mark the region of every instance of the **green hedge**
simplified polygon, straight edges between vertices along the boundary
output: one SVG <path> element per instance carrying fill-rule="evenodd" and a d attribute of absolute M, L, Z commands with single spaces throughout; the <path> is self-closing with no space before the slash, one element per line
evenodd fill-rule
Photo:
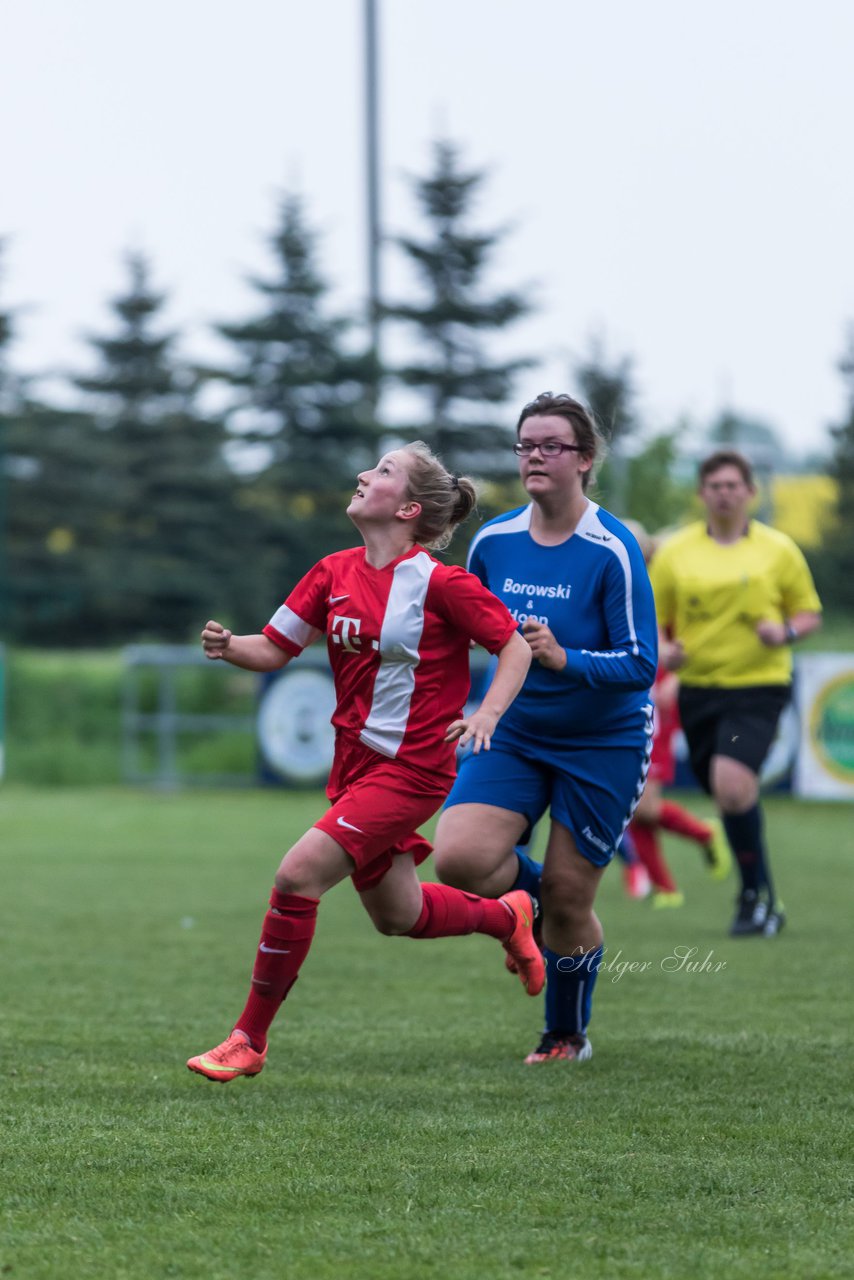
<path fill-rule="evenodd" d="M 122 651 L 41 651 L 6 649 L 5 776 L 11 781 L 50 785 L 108 784 L 122 782 L 122 690 L 124 663 Z M 184 712 L 253 715 L 257 690 L 257 676 L 214 663 L 209 667 L 180 668 L 176 675 L 178 709 Z M 178 755 L 179 772 L 188 775 L 228 775 L 251 780 L 255 772 L 254 733 L 213 732 L 180 735 Z M 157 703 L 157 676 L 152 669 L 139 671 L 139 711 L 153 711 Z M 141 760 L 145 769 L 154 768 L 156 747 L 150 734 L 142 738 Z"/>
<path fill-rule="evenodd" d="M 121 744 L 120 715 L 121 657 L 119 653 L 76 653 L 6 650 L 6 775 L 10 780 L 49 784 L 103 783 L 120 781 Z"/>
<path fill-rule="evenodd" d="M 59 651 L 6 649 L 6 775 L 10 780 L 47 785 L 105 784 L 122 782 L 122 745 L 121 720 L 124 659 L 122 651 Z M 217 663 L 180 669 L 176 675 L 178 708 L 185 712 L 254 715 L 258 684 L 254 675 Z M 255 733 L 209 732 L 183 735 L 179 742 L 178 764 L 181 775 L 226 776 L 251 782 L 256 776 Z M 830 614 L 822 631 L 799 647 L 803 651 L 854 651 L 854 617 Z M 157 701 L 157 676 L 148 667 L 139 673 L 139 709 L 153 711 Z M 154 770 L 156 746 L 150 736 L 142 744 L 143 767 Z"/>

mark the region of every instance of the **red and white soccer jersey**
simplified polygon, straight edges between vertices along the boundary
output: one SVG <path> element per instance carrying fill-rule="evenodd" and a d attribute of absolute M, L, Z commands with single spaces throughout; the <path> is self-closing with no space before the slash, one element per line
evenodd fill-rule
<path fill-rule="evenodd" d="M 503 647 L 517 626 L 507 608 L 472 575 L 459 567 L 443 565 L 418 546 L 379 570 L 367 564 L 364 546 L 327 556 L 305 575 L 264 629 L 264 634 L 293 657 L 325 633 L 337 698 L 332 723 L 378 753 L 438 773 L 453 775 L 455 746 L 442 740 L 450 722 L 460 717 L 469 692 L 469 639 L 473 639 L 493 654 Z"/>

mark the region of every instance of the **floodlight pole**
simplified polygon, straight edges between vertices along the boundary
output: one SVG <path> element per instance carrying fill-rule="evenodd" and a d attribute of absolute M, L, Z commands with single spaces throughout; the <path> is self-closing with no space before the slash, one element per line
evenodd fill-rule
<path fill-rule="evenodd" d="M 368 315 L 372 352 L 378 364 L 380 356 L 380 297 L 381 293 L 380 274 L 381 222 L 379 166 L 379 104 L 378 0 L 364 0 L 365 92 L 367 219 Z"/>

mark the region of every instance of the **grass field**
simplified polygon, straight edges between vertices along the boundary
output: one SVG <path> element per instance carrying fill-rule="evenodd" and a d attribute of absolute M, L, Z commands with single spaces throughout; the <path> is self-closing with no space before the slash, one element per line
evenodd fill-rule
<path fill-rule="evenodd" d="M 315 948 L 272 1036 L 269 1064 L 259 1079 L 214 1086 L 185 1070 L 184 1059 L 222 1039 L 243 1002 L 253 950 L 278 853 L 319 813 L 321 797 L 270 792 L 163 796 L 108 789 L 52 792 L 9 787 L 0 792 L 2 912 L 2 1217 L 0 1273 L 15 1280 L 197 1278 L 396 1280 L 549 1277 L 798 1278 L 851 1276 L 854 1247 L 849 1095 L 852 823 L 852 808 L 769 800 L 769 825 L 790 925 L 778 940 L 726 938 L 734 885 L 708 882 L 692 849 L 666 846 L 688 900 L 680 911 L 661 912 L 623 897 L 618 873 L 606 877 L 600 896 L 611 968 L 600 975 L 591 1034 L 595 1057 L 584 1066 L 525 1067 L 520 1060 L 537 1039 L 541 1010 L 504 971 L 498 944 L 483 938 L 417 942 L 374 935 L 348 884 L 323 903 Z M 666 959 L 693 947 L 696 972 Z"/>

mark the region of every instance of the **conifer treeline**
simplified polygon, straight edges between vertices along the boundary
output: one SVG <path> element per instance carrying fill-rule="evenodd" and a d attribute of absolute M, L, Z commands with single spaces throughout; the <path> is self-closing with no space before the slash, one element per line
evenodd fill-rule
<path fill-rule="evenodd" d="M 111 302 L 108 331 L 90 339 L 94 371 L 73 377 L 74 409 L 47 404 L 11 368 L 14 316 L 0 315 L 0 365 L 4 373 L 2 415 L 4 557 L 0 570 L 4 637 L 47 645 L 114 643 L 152 638 L 187 640 L 213 611 L 239 629 L 256 628 L 312 562 L 356 538 L 344 512 L 357 475 L 392 440 L 424 437 L 459 471 L 477 459 L 479 475 L 509 475 L 513 470 L 505 411 L 514 373 L 526 361 L 494 362 L 487 351 L 489 338 L 525 312 L 525 300 L 513 294 L 487 295 L 484 276 L 502 233 L 471 230 L 472 204 L 484 175 L 465 170 L 453 145 L 436 145 L 433 173 L 413 185 L 427 234 L 397 241 L 394 247 L 416 267 L 412 298 L 388 302 L 384 324 L 411 331 L 412 361 L 379 366 L 363 318 L 336 314 L 304 201 L 294 194 L 283 197 L 272 236 L 268 274 L 252 280 L 256 309 L 246 317 L 214 324 L 225 355 L 218 367 L 193 365 L 182 356 L 178 339 L 163 327 L 164 297 L 155 290 L 152 264 L 137 252 L 127 255 L 125 286 Z M 377 401 L 396 386 L 410 388 L 412 421 L 380 422 Z"/>
<path fill-rule="evenodd" d="M 191 364 L 163 323 L 164 298 L 154 287 L 152 265 L 138 252 L 127 255 L 125 286 L 111 302 L 108 332 L 90 338 L 93 371 L 73 377 L 73 409 L 50 404 L 12 368 L 15 316 L 0 311 L 0 615 L 3 639 L 48 646 L 105 645 L 151 639 L 187 641 L 212 614 L 240 630 L 257 630 L 303 572 L 322 555 L 357 540 L 344 512 L 355 475 L 390 444 L 417 437 L 427 440 L 453 469 L 473 473 L 486 482 L 480 513 L 485 518 L 517 497 L 511 442 L 520 374 L 537 366 L 527 354 L 503 361 L 491 357 L 490 341 L 528 313 L 527 291 L 489 293 L 488 270 L 505 232 L 475 228 L 472 214 L 485 174 L 464 169 L 453 145 L 437 143 L 431 174 L 412 183 L 425 235 L 398 237 L 388 247 L 411 266 L 412 297 L 385 300 L 383 329 L 406 356 L 378 362 L 365 317 L 336 314 L 320 261 L 320 247 L 301 197 L 284 196 L 271 237 L 269 274 L 253 280 L 255 313 L 213 324 L 225 355 L 217 367 Z M 610 363 L 595 342 L 572 372 L 571 383 L 595 410 L 616 448 L 600 479 L 601 500 L 655 528 L 673 522 L 684 508 L 688 486 L 673 479 L 678 430 L 640 437 L 631 359 Z M 851 590 L 854 517 L 854 354 L 841 364 L 850 412 L 835 433 L 842 527 L 827 562 Z M 375 406 L 404 393 L 408 419 L 380 420 Z M 535 372 L 528 373 L 528 386 L 541 391 Z M 719 428 L 732 438 L 732 415 Z M 627 454 L 623 446 L 632 435 L 639 443 Z M 451 552 L 464 555 L 464 537 Z"/>

